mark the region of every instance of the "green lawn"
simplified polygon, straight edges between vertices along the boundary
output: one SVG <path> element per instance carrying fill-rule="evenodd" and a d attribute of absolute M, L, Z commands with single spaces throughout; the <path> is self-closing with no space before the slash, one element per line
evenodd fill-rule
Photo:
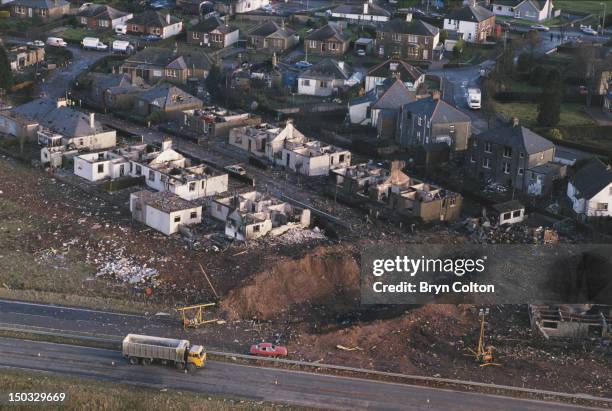
<path fill-rule="evenodd" d="M 601 14 L 603 11 L 603 7 L 601 3 L 606 3 L 606 13 L 608 14 L 612 13 L 612 0 L 555 0 L 554 2 L 555 8 L 559 8 L 564 12 L 579 12 L 595 14 Z"/>
<path fill-rule="evenodd" d="M 80 43 L 84 37 L 94 37 L 98 38 L 103 42 L 107 42 L 112 39 L 114 33 L 110 30 L 102 31 L 98 31 L 90 30 L 86 28 L 78 27 L 80 28 L 68 28 L 58 33 L 58 36 L 64 39 L 65 41 L 75 43 Z"/>
<path fill-rule="evenodd" d="M 541 87 L 535 86 L 533 86 L 526 82 L 516 81 L 517 80 L 513 80 L 508 84 L 509 88 L 509 91 L 514 92 L 541 92 Z"/>
<path fill-rule="evenodd" d="M 538 113 L 537 104 L 533 103 L 498 103 L 496 106 L 498 112 L 508 118 L 514 117 L 518 117 L 521 123 L 527 126 L 537 126 L 537 115 Z M 586 114 L 582 112 L 582 105 L 578 104 L 562 104 L 561 118 L 559 126 L 589 125 L 594 123 Z"/>

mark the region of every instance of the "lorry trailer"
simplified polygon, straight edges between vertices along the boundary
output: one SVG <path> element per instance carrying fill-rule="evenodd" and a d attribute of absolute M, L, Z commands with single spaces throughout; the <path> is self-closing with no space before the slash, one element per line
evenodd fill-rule
<path fill-rule="evenodd" d="M 172 363 L 179 369 L 185 369 L 192 371 L 204 367 L 207 355 L 202 345 L 193 345 L 187 340 L 183 340 L 132 334 L 128 334 L 124 339 L 122 343 L 122 353 L 132 365 L 140 364 L 149 365 L 155 361 L 161 362 L 163 364 Z"/>

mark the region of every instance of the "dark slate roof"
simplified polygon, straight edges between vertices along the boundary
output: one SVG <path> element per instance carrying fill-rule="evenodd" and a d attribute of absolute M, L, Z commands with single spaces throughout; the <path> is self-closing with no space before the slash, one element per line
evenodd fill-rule
<path fill-rule="evenodd" d="M 10 5 L 15 5 L 35 8 L 50 9 L 57 7 L 61 7 L 70 4 L 64 0 L 56 0 L 58 1 L 52 0 L 13 0 Z"/>
<path fill-rule="evenodd" d="M 418 20 L 412 20 L 410 23 L 402 19 L 393 19 L 383 25 L 383 27 L 378 31 L 393 33 L 407 34 L 423 36 L 434 36 L 439 33 L 439 29 L 431 24 Z"/>
<path fill-rule="evenodd" d="M 163 67 L 178 68 L 194 67 L 198 69 L 208 70 L 212 67 L 213 63 L 209 55 L 200 50 L 195 50 L 187 52 L 176 52 L 168 48 L 154 47 L 148 47 L 126 59 L 124 64 L 133 66 L 137 66 L 141 65 L 146 66 L 150 65 Z"/>
<path fill-rule="evenodd" d="M 204 19 L 194 26 L 189 29 L 189 31 L 192 31 L 208 33 L 218 28 L 222 33 L 229 33 L 234 31 L 217 17 L 214 16 Z"/>
<path fill-rule="evenodd" d="M 492 208 L 499 213 L 503 213 L 511 211 L 515 211 L 517 210 L 524 209 L 525 207 L 520 201 L 516 200 L 513 200 L 505 202 L 492 205 Z"/>
<path fill-rule="evenodd" d="M 453 123 L 470 122 L 470 117 L 445 101 L 441 99 L 436 99 L 429 97 L 409 103 L 403 106 L 403 109 L 408 112 L 415 114 L 427 116 L 431 121 L 433 123 L 443 124 L 448 123 Z"/>
<path fill-rule="evenodd" d="M 81 137 L 105 131 L 100 122 L 95 121 L 93 129 L 90 125 L 90 119 L 88 114 L 73 109 L 69 107 L 57 107 L 56 101 L 49 99 L 37 99 L 13 109 L 14 112 L 37 121 L 43 126 L 66 137 Z"/>
<path fill-rule="evenodd" d="M 403 81 L 411 80 L 413 82 L 420 78 L 423 73 L 417 68 L 400 59 L 390 59 L 374 67 L 368 71 L 367 76 L 388 78 L 397 73 L 399 73 L 400 77 Z M 391 71 L 391 65 L 397 62 L 397 71 Z"/>
<path fill-rule="evenodd" d="M 146 84 L 141 77 L 135 77 L 133 80 L 130 74 L 125 73 L 119 74 L 112 74 L 92 73 L 93 78 L 91 83 L 95 86 L 105 90 L 111 89 L 122 88 L 126 90 L 133 88 L 135 89 L 140 88 L 145 88 Z"/>
<path fill-rule="evenodd" d="M 488 130 L 476 136 L 485 141 L 490 141 L 494 143 L 511 147 L 519 147 L 524 149 L 529 154 L 534 154 L 554 148 L 554 144 L 550 141 L 526 128 L 520 125 L 518 126 L 504 126 Z"/>
<path fill-rule="evenodd" d="M 493 0 L 493 5 L 498 5 L 509 6 L 513 7 L 516 6 L 526 0 Z"/>
<path fill-rule="evenodd" d="M 350 78 L 352 71 L 348 64 L 344 63 L 342 68 L 340 63 L 336 60 L 331 58 L 326 58 L 321 60 L 299 75 L 300 78 L 306 78 L 324 80 L 342 79 L 346 80 Z"/>
<path fill-rule="evenodd" d="M 95 4 L 91 4 L 83 7 L 76 15 L 82 17 L 90 17 L 105 18 L 113 20 L 130 14 L 126 12 L 121 11 L 107 5 Z"/>
<path fill-rule="evenodd" d="M 413 102 L 417 99 L 415 93 L 408 90 L 402 81 L 398 79 L 394 79 L 371 108 L 378 109 L 387 109 L 398 110 L 407 103 Z"/>
<path fill-rule="evenodd" d="M 491 11 L 481 6 L 476 5 L 474 6 L 466 6 L 461 8 L 454 11 L 449 14 L 448 18 L 455 20 L 467 21 L 472 22 L 480 22 L 485 20 L 495 15 Z"/>
<path fill-rule="evenodd" d="M 328 24 L 314 31 L 305 37 L 306 40 L 324 41 L 328 40 L 332 38 L 336 38 L 341 41 L 345 42 L 349 41 L 349 37 L 346 33 L 338 31 L 336 28 Z"/>
<path fill-rule="evenodd" d="M 295 34 L 295 30 L 292 29 L 285 26 L 284 28 L 280 25 L 274 21 L 267 21 L 257 26 L 249 31 L 248 35 L 257 36 L 261 36 L 266 37 L 273 34 L 278 34 L 284 37 L 288 37 Z"/>
<path fill-rule="evenodd" d="M 609 167 L 600 160 L 596 158 L 592 158 L 584 166 L 579 169 L 571 179 L 572 184 L 578 189 L 578 197 L 587 199 L 591 198 L 600 192 L 612 182 L 612 172 Z"/>
<path fill-rule="evenodd" d="M 138 98 L 151 104 L 164 109 L 172 108 L 174 106 L 178 106 L 188 104 L 201 105 L 202 101 L 177 87 L 169 84 L 163 83 L 165 84 L 160 84 L 140 94 Z"/>
<path fill-rule="evenodd" d="M 152 10 L 148 10 L 135 16 L 129 20 L 129 23 L 138 24 L 157 27 L 164 27 L 168 25 L 166 18 L 167 14 Z M 171 15 L 170 18 L 170 24 L 175 24 L 181 22 L 181 19 Z"/>

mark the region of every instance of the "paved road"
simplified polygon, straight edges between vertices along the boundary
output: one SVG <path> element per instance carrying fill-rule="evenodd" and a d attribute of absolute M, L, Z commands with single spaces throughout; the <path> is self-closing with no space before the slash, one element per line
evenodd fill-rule
<path fill-rule="evenodd" d="M 148 366 L 131 366 L 122 357 L 120 352 L 116 351 L 49 343 L 0 338 L 0 365 L 24 369 L 48 371 L 76 376 L 147 385 L 156 388 L 171 388 L 224 396 L 237 396 L 266 401 L 332 409 L 422 410 L 451 410 L 459 411 L 492 409 L 493 402 L 496 410 L 510 410 L 557 411 L 586 409 L 575 406 L 444 390 L 375 381 L 333 376 L 286 370 L 256 367 L 223 362 L 209 361 L 206 368 L 194 374 L 186 374 L 169 367 L 158 365 Z"/>

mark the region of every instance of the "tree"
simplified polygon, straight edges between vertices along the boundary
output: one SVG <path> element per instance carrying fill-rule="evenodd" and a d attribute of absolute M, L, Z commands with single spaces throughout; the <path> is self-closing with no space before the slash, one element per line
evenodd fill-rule
<path fill-rule="evenodd" d="M 526 41 L 530 56 L 533 58 L 534 53 L 536 48 L 539 44 L 541 40 L 539 33 L 535 30 L 531 30 L 527 33 L 526 37 Z"/>
<path fill-rule="evenodd" d="M 211 67 L 210 72 L 206 78 L 205 83 L 207 90 L 210 94 L 213 101 L 218 102 L 221 97 L 221 92 L 222 90 L 221 85 L 223 81 L 222 75 L 219 68 L 216 64 Z"/>
<path fill-rule="evenodd" d="M 5 48 L 2 46 L 0 46 L 0 87 L 6 91 L 10 90 L 13 84 L 13 78 L 9 60 Z"/>
<path fill-rule="evenodd" d="M 464 40 L 460 38 L 459 38 L 453 48 L 453 58 L 457 61 L 459 60 L 460 56 L 463 51 L 464 44 Z"/>
<path fill-rule="evenodd" d="M 539 103 L 537 121 L 539 125 L 546 127 L 552 127 L 557 126 L 560 120 L 561 104 L 562 100 L 561 79 L 559 72 L 553 69 L 548 74 L 544 86 L 540 104 Z"/>
<path fill-rule="evenodd" d="M 517 63 L 517 69 L 520 73 L 524 73 L 529 72 L 530 69 L 532 64 L 532 57 L 527 53 L 524 52 L 519 55 Z"/>
<path fill-rule="evenodd" d="M 439 43 L 444 44 L 445 40 L 448 39 L 448 31 L 446 30 L 441 30 L 440 32 L 439 39 Z"/>
<path fill-rule="evenodd" d="M 539 65 L 538 65 L 531 71 L 529 79 L 529 83 L 532 85 L 537 86 L 541 86 L 545 83 L 547 76 L 547 72 L 545 68 Z"/>

